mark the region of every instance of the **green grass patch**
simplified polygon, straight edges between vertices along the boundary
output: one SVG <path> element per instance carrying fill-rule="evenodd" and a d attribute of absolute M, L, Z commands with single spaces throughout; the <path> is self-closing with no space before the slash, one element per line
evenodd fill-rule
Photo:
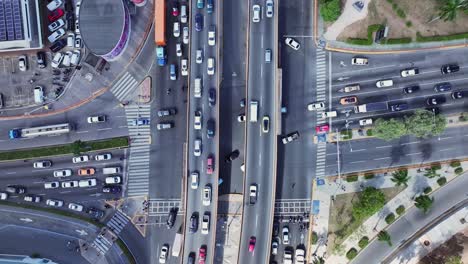
<path fill-rule="evenodd" d="M 362 237 L 359 241 L 358 244 L 361 249 L 365 248 L 369 243 L 369 238 L 366 236 Z"/>
<path fill-rule="evenodd" d="M 43 147 L 17 150 L 9 151 L 4 151 L 0 152 L 0 161 L 15 160 L 28 159 L 42 157 L 62 155 L 70 154 L 74 153 L 74 143 L 69 144 Z M 120 137 L 103 140 L 83 142 L 84 144 L 81 150 L 84 152 L 89 151 L 94 151 L 98 150 L 128 147 L 129 143 L 127 137 Z"/>
<path fill-rule="evenodd" d="M 354 182 L 358 181 L 358 175 L 352 175 L 350 176 L 349 176 L 345 178 L 347 182 Z"/>
<path fill-rule="evenodd" d="M 412 39 L 410 38 L 395 38 L 391 39 L 386 39 L 382 41 L 382 44 L 392 45 L 401 44 L 407 44 L 412 42 Z"/>
<path fill-rule="evenodd" d="M 130 264 L 136 264 L 137 263 L 134 257 L 131 253 L 128 248 L 123 241 L 120 238 L 116 240 L 116 242 L 119 247 L 127 258 Z"/>
<path fill-rule="evenodd" d="M 468 113 L 461 113 L 460 117 L 459 115 L 459 120 L 460 122 L 464 122 L 468 121 Z"/>
<path fill-rule="evenodd" d="M 367 39 L 357 38 L 349 38 L 345 41 L 348 43 L 358 45 L 372 45 L 373 41 L 373 33 L 383 28 L 383 25 L 378 24 L 374 24 L 369 26 L 367 32 Z"/>
<path fill-rule="evenodd" d="M 406 23 L 405 23 L 408 28 L 411 27 L 412 27 L 412 21 L 408 21 L 410 20 L 406 21 Z"/>
<path fill-rule="evenodd" d="M 431 169 L 434 170 L 440 170 L 442 167 L 440 163 L 435 164 L 431 165 Z"/>
<path fill-rule="evenodd" d="M 340 133 L 342 137 L 342 140 L 348 140 L 352 139 L 352 130 L 342 130 Z"/>
<path fill-rule="evenodd" d="M 428 194 L 432 192 L 432 188 L 429 186 L 427 187 L 423 190 L 424 194 Z"/>
<path fill-rule="evenodd" d="M 389 213 L 391 214 L 388 214 L 385 218 L 386 223 L 389 224 L 393 223 L 394 222 L 396 218 L 395 219 L 395 214 L 393 213 Z"/>
<path fill-rule="evenodd" d="M 396 207 L 396 212 L 399 216 L 403 214 L 405 211 L 405 207 L 402 205 L 400 205 L 397 209 Z"/>
<path fill-rule="evenodd" d="M 358 251 L 354 248 L 351 248 L 346 254 L 347 259 L 350 260 L 354 259 L 357 255 Z"/>
<path fill-rule="evenodd" d="M 461 162 L 458 160 L 454 160 L 456 161 L 452 161 L 450 164 L 450 165 L 452 168 L 456 168 L 461 166 Z"/>
<path fill-rule="evenodd" d="M 431 42 L 446 41 L 463 39 L 468 38 L 468 33 L 461 33 L 450 35 L 438 36 L 440 35 L 432 36 L 423 36 L 419 33 L 421 32 L 417 32 L 416 41 L 419 42 Z"/>
<path fill-rule="evenodd" d="M 313 245 L 317 244 L 318 240 L 318 234 L 316 232 L 312 232 L 311 239 L 311 244 Z"/>
<path fill-rule="evenodd" d="M 457 167 L 459 168 L 456 168 L 454 172 L 458 175 L 462 174 L 463 172 L 463 168 L 461 167 Z"/>
<path fill-rule="evenodd" d="M 403 19 L 407 18 L 406 17 L 406 14 L 403 9 L 399 8 L 398 8 L 396 12 L 399 17 Z"/>
<path fill-rule="evenodd" d="M 364 178 L 368 180 L 369 179 L 373 179 L 375 176 L 375 174 L 373 173 L 366 173 L 364 176 Z"/>
<path fill-rule="evenodd" d="M 371 129 L 367 129 L 366 131 L 366 135 L 370 137 L 373 136 L 373 130 Z"/>
<path fill-rule="evenodd" d="M 442 186 L 446 184 L 447 183 L 447 179 L 444 177 L 442 177 L 438 179 L 437 182 L 439 185 L 440 186 Z"/>

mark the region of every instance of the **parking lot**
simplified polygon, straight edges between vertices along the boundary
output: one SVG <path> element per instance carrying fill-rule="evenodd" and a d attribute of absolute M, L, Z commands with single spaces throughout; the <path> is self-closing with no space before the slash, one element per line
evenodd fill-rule
<path fill-rule="evenodd" d="M 122 150 L 115 150 L 96 153 L 84 154 L 88 156 L 89 161 L 78 163 L 72 163 L 72 156 L 68 156 L 10 162 L 0 164 L 0 169 L 2 173 L 0 180 L 0 192 L 6 192 L 7 186 L 16 186 L 23 187 L 26 191 L 20 194 L 8 193 L 8 201 L 26 204 L 33 204 L 37 206 L 46 206 L 46 200 L 51 199 L 62 201 L 64 205 L 57 208 L 69 211 L 69 203 L 81 204 L 84 208 L 83 212 L 92 207 L 98 208 L 104 210 L 106 201 L 111 201 L 118 200 L 125 191 L 126 174 L 125 165 L 126 167 L 125 152 Z M 34 168 L 33 164 L 38 161 L 51 161 L 52 166 L 45 168 Z M 71 176 L 59 177 L 54 176 L 54 172 L 68 169 L 72 171 Z M 114 177 L 119 175 L 121 182 L 117 184 L 105 184 L 106 177 Z M 120 167 L 120 173 L 107 174 L 103 174 L 103 168 Z M 108 160 L 95 161 L 96 154 L 104 154 L 109 152 L 112 157 Z M 105 193 L 102 191 L 104 186 L 108 187 L 115 186 L 121 187 L 121 191 Z M 88 168 L 96 170 L 93 175 L 79 175 L 79 169 Z M 80 181 L 95 179 L 96 183 L 94 186 L 82 186 Z M 40 202 L 37 203 L 25 201 L 25 196 L 40 197 Z M 64 186 L 64 182 L 72 182 L 79 181 L 81 186 L 69 187 Z M 58 181 L 58 187 L 54 186 Z"/>

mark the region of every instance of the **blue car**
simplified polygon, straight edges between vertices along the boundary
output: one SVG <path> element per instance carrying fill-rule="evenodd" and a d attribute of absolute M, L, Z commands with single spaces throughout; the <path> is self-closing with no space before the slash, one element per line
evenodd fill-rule
<path fill-rule="evenodd" d="M 204 8 L 204 0 L 197 0 L 197 8 L 202 9 Z"/>
<path fill-rule="evenodd" d="M 203 15 L 201 14 L 197 14 L 195 17 L 195 28 L 197 32 L 202 31 L 203 27 Z"/>
<path fill-rule="evenodd" d="M 212 13 L 214 8 L 214 0 L 207 0 L 207 4 L 206 9 L 207 7 L 207 13 Z"/>

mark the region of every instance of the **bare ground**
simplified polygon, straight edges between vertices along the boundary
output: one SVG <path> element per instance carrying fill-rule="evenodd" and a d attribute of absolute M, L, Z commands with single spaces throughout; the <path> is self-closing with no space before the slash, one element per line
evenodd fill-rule
<path fill-rule="evenodd" d="M 445 262 L 448 257 L 457 255 L 461 257 L 463 263 L 468 264 L 468 228 L 465 228 L 464 231 L 456 234 L 450 239 L 423 258 L 419 263 L 420 264 L 447 263 Z"/>
<path fill-rule="evenodd" d="M 367 17 L 363 20 L 357 22 L 349 26 L 338 36 L 338 40 L 343 41 L 349 38 L 367 38 L 367 29 L 369 25 L 376 24 L 381 24 L 389 26 L 389 38 L 397 38 L 410 37 L 416 40 L 416 32 L 420 32 L 423 36 L 442 35 L 448 35 L 458 33 L 463 33 L 468 32 L 468 14 L 459 11 L 457 17 L 453 22 L 445 22 L 437 18 L 439 5 L 437 0 L 416 0 L 412 1 L 404 0 L 393 0 L 406 14 L 406 18 L 400 18 L 392 8 L 392 5 L 385 0 L 372 0 L 369 5 L 369 12 Z M 406 25 L 407 21 L 411 21 L 411 26 L 409 27 Z"/>

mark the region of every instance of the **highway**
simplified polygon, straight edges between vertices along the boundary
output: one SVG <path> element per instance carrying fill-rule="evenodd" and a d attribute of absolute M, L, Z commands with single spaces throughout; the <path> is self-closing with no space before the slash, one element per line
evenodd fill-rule
<path fill-rule="evenodd" d="M 204 9 L 197 8 L 197 0 L 192 0 L 189 13 L 189 17 L 191 24 L 190 31 L 189 76 L 190 80 L 189 91 L 188 125 L 187 172 L 186 192 L 187 197 L 185 227 L 185 241 L 183 262 L 187 261 L 190 254 L 195 254 L 199 258 L 199 248 L 206 247 L 207 262 L 214 257 L 214 245 L 216 222 L 216 214 L 218 186 L 218 168 L 220 161 L 218 155 L 219 115 L 217 98 L 215 105 L 210 106 L 208 101 L 209 89 L 214 88 L 216 92 L 216 97 L 219 96 L 218 83 L 218 68 L 216 64 L 219 60 L 217 49 L 219 45 L 219 37 L 216 37 L 218 43 L 214 46 L 208 45 L 208 32 L 211 26 L 218 28 L 219 9 L 215 0 L 213 13 L 207 13 L 206 0 Z M 211 187 L 211 202 L 209 206 L 202 205 L 202 194 L 205 186 Z M 202 234 L 202 219 L 205 214 L 210 216 L 208 234 Z M 215 65 L 215 75 L 208 75 L 207 60 L 214 57 Z M 197 189 L 192 189 L 190 175 L 194 172 L 198 173 L 198 185 Z M 193 215 L 197 217 L 198 227 L 195 232 L 190 232 L 190 219 Z M 201 97 L 195 97 L 195 82 L 197 78 L 201 78 Z M 201 112 L 201 129 L 195 129 L 195 111 Z M 196 139 L 201 140 L 201 156 L 195 156 L 195 143 Z M 198 14 L 202 16 L 203 24 L 199 32 L 196 28 L 195 18 Z M 213 160 L 213 173 L 208 175 L 208 160 L 211 156 Z M 208 137 L 208 125 L 212 121 L 215 135 Z M 201 50 L 202 54 L 201 63 L 196 61 L 197 50 Z"/>
<path fill-rule="evenodd" d="M 239 263 L 268 263 L 270 248 L 274 192 L 276 176 L 276 150 L 277 138 L 275 130 L 277 126 L 275 94 L 276 87 L 275 82 L 276 56 L 274 55 L 271 63 L 265 63 L 265 49 L 271 49 L 273 54 L 277 53 L 275 42 L 275 18 L 267 18 L 265 8 L 264 1 L 249 1 L 250 12 L 248 38 L 248 69 L 247 74 L 248 78 L 246 107 L 248 107 L 246 118 L 247 125 L 246 146 L 246 165 L 244 189 L 244 206 L 242 224 L 241 244 L 239 250 Z M 258 122 L 250 122 L 250 114 L 251 110 L 249 105 L 251 101 L 258 101 Z M 248 205 L 250 189 L 251 184 L 257 185 L 257 201 L 255 205 Z M 262 5 L 262 9 L 260 22 L 252 22 L 253 13 L 252 7 L 256 4 Z M 270 116 L 269 133 L 262 133 L 262 120 L 263 116 Z M 256 240 L 254 252 L 249 252 L 249 240 L 254 236 Z M 277 12 L 273 15 L 277 17 Z"/>

